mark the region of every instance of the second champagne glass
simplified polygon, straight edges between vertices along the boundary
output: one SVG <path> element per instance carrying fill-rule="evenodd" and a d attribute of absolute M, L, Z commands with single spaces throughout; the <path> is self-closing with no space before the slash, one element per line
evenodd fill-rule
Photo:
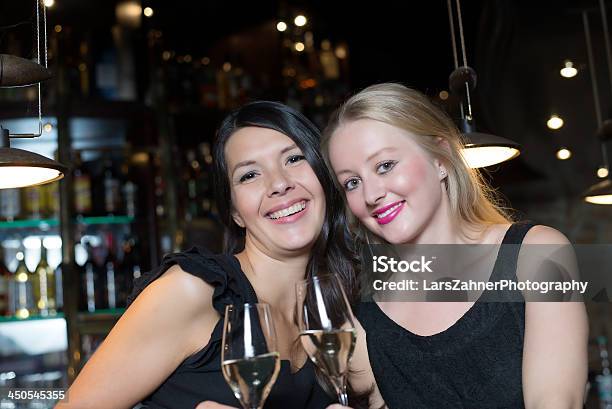
<path fill-rule="evenodd" d="M 221 358 L 223 375 L 236 397 L 241 403 L 244 409 L 261 409 L 275 382 L 280 369 L 280 361 L 275 330 L 269 305 L 261 303 L 249 303 L 238 305 L 226 305 L 223 333 Z"/>
<path fill-rule="evenodd" d="M 346 389 L 348 370 L 348 364 L 354 350 L 356 339 L 356 333 L 351 310 L 341 284 L 335 275 L 313 276 L 297 284 L 296 288 L 298 321 L 300 328 L 300 340 L 306 352 L 312 361 L 329 380 L 336 390 L 339 402 L 343 405 L 348 406 L 348 399 Z"/>

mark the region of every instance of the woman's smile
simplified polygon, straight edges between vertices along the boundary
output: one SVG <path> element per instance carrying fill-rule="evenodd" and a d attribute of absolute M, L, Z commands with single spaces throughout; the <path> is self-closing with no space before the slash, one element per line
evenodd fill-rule
<path fill-rule="evenodd" d="M 309 200 L 305 199 L 295 199 L 275 207 L 266 213 L 266 217 L 276 224 L 285 224 L 292 223 L 298 220 L 307 213 Z"/>
<path fill-rule="evenodd" d="M 376 220 L 379 225 L 384 225 L 389 223 L 393 221 L 399 214 L 403 209 L 406 202 L 403 200 L 379 208 L 372 213 L 372 215 Z"/>

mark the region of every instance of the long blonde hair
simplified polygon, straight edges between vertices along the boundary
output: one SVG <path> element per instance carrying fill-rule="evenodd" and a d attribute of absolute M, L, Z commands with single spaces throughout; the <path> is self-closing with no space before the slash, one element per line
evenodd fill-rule
<path fill-rule="evenodd" d="M 420 92 L 395 83 L 384 83 L 371 86 L 351 97 L 334 112 L 323 134 L 321 148 L 327 164 L 331 168 L 329 160 L 329 141 L 336 130 L 344 124 L 361 119 L 367 119 L 382 122 L 407 131 L 416 136 L 415 141 L 428 153 L 439 160 L 447 168 L 446 188 L 450 204 L 451 215 L 455 221 L 463 222 L 472 229 L 483 231 L 487 225 L 510 222 L 512 218 L 508 209 L 504 207 L 497 192 L 487 184 L 479 171 L 469 167 L 461 154 L 461 148 L 464 143 L 461 134 L 451 119 Z M 359 227 L 358 221 L 352 220 Z"/>

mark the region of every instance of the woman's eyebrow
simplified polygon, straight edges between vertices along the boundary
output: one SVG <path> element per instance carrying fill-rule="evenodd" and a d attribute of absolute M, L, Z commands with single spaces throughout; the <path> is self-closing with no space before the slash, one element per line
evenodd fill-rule
<path fill-rule="evenodd" d="M 248 166 L 255 164 L 256 164 L 256 161 L 252 160 L 246 160 L 240 162 L 235 165 L 232 171 L 232 175 L 235 173 L 238 168 Z"/>
<path fill-rule="evenodd" d="M 288 146 L 281 150 L 280 154 L 282 155 L 283 154 L 287 152 L 298 148 L 299 147 L 295 144 L 291 144 L 293 145 Z"/>
<path fill-rule="evenodd" d="M 366 158 L 366 162 L 368 162 L 381 153 L 388 151 L 395 151 L 395 147 L 385 147 L 381 149 L 376 151 L 370 155 Z M 338 176 L 345 173 L 352 173 L 350 170 L 346 169 L 336 172 L 337 177 Z"/>
<path fill-rule="evenodd" d="M 232 172 L 232 174 L 234 174 L 238 168 L 252 165 L 258 163 L 254 160 L 247 160 L 239 162 L 233 167 Z M 284 148 L 280 151 L 280 155 L 286 154 L 285 153 L 298 148 L 298 147 L 295 143 Z"/>
<path fill-rule="evenodd" d="M 338 177 L 343 174 L 346 173 L 354 173 L 349 170 L 342 170 L 336 173 L 337 177 Z"/>
<path fill-rule="evenodd" d="M 366 162 L 369 161 L 381 153 L 388 151 L 393 151 L 396 149 L 393 147 L 385 147 L 381 149 L 368 156 L 366 159 Z"/>

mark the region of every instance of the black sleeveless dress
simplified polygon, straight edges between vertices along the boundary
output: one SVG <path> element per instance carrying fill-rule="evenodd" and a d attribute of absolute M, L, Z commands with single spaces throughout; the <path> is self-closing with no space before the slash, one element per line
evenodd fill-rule
<path fill-rule="evenodd" d="M 221 373 L 221 344 L 223 328 L 223 316 L 226 305 L 258 301 L 255 292 L 241 268 L 238 260 L 233 255 L 215 255 L 203 248 L 196 246 L 187 251 L 166 256 L 158 268 L 145 274 L 136 281 L 134 290 L 128 299 L 128 306 L 146 286 L 159 277 L 174 264 L 178 264 L 183 270 L 200 278 L 214 287 L 213 306 L 221 316 L 214 328 L 209 342 L 203 349 L 188 358 L 149 396 L 140 403 L 145 407 L 154 409 L 165 408 L 193 409 L 200 401 L 210 400 L 230 406 L 241 407 Z M 295 373 L 291 373 L 290 362 L 282 359 L 280 373 L 265 404 L 265 409 L 317 409 L 324 408 L 333 402 L 316 381 L 314 367 L 310 360 Z"/>
<path fill-rule="evenodd" d="M 522 384 L 522 363 L 525 317 L 525 302 L 482 302 L 486 295 L 480 298 L 458 321 L 445 331 L 431 336 L 420 336 L 405 329 L 393 321 L 373 302 L 364 302 L 359 305 L 358 317 L 367 334 L 367 344 L 370 362 L 379 388 L 383 398 L 390 409 L 425 409 L 460 408 L 471 409 L 524 408 Z M 506 232 L 493 269 L 490 280 L 511 279 L 516 281 L 516 267 L 518 255 L 523 238 L 533 224 L 515 223 Z M 511 299 L 517 299 L 513 293 Z"/>

